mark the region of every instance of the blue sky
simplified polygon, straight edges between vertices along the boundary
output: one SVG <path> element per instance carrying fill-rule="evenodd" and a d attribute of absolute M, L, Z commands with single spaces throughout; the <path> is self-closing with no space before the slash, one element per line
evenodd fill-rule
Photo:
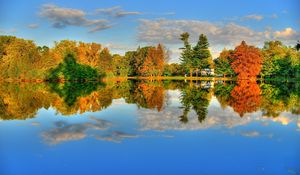
<path fill-rule="evenodd" d="M 75 0 L 71 1 L 65 0 L 55 0 L 51 1 L 41 0 L 28 1 L 14 0 L 0 1 L 0 35 L 14 35 L 24 38 L 33 40 L 40 45 L 44 45 L 53 46 L 54 41 L 58 41 L 64 39 L 79 40 L 87 42 L 96 42 L 108 47 L 115 53 L 123 53 L 127 50 L 134 49 L 140 45 L 143 46 L 148 44 L 155 45 L 160 42 L 166 45 L 171 51 L 171 62 L 178 61 L 179 52 L 178 48 L 182 45 L 179 39 L 179 34 L 186 31 L 191 34 L 191 42 L 195 42 L 199 34 L 203 33 L 207 35 L 210 42 L 212 54 L 215 58 L 223 48 L 232 48 L 243 40 L 253 45 L 262 46 L 264 41 L 278 39 L 289 45 L 294 45 L 300 37 L 300 14 L 299 10 L 300 6 L 300 1 L 296 0 L 253 0 L 249 1 L 235 0 L 214 0 L 210 1 L 188 0 L 183 1 L 163 0 L 111 0 L 107 1 L 101 0 L 93 0 L 83 1 Z"/>

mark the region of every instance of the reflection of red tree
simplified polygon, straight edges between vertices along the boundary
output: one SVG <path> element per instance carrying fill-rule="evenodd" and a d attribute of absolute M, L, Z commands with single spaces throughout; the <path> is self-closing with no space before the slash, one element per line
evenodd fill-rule
<path fill-rule="evenodd" d="M 148 108 L 152 109 L 156 108 L 160 112 L 163 106 L 164 98 L 164 89 L 162 86 L 154 85 L 150 85 L 145 83 L 141 83 L 139 86 L 139 87 L 142 91 L 143 95 L 145 99 L 146 105 Z"/>
<path fill-rule="evenodd" d="M 253 112 L 257 110 L 259 107 L 261 103 L 261 92 L 260 88 L 256 82 L 254 81 L 238 81 L 238 85 L 234 87 L 234 88 L 231 92 L 231 97 L 229 101 L 229 105 L 242 117 L 245 113 L 249 112 Z"/>

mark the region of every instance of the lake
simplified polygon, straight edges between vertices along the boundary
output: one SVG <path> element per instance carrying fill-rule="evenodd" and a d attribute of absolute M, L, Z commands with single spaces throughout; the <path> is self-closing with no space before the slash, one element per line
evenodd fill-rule
<path fill-rule="evenodd" d="M 201 81 L 147 81 L 130 80 L 126 81 L 99 83 L 94 82 L 82 83 L 70 82 L 62 83 L 0 83 L 0 174 L 9 175 L 86 174 L 203 174 L 207 175 L 232 174 L 252 175 L 256 174 L 271 175 L 300 174 L 300 82 Z"/>

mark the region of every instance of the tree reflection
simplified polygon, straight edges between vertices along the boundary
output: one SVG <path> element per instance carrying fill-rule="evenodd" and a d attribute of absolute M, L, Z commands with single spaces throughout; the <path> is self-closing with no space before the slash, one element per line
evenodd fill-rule
<path fill-rule="evenodd" d="M 225 81 L 221 83 L 217 83 L 214 88 L 214 93 L 220 104 L 223 109 L 225 109 L 228 105 L 228 103 L 231 97 L 231 93 L 232 89 L 236 86 L 236 84 L 231 82 L 225 82 Z"/>
<path fill-rule="evenodd" d="M 261 104 L 261 92 L 260 88 L 256 82 L 254 81 L 253 81 L 242 80 L 237 82 L 237 84 L 233 89 L 230 94 L 231 98 L 229 100 L 229 104 L 242 118 L 245 113 L 249 113 L 257 111 Z"/>
<path fill-rule="evenodd" d="M 98 86 L 104 86 L 104 84 L 103 83 L 95 82 L 79 82 L 67 81 L 69 82 L 59 83 L 60 82 L 49 83 L 49 85 L 53 91 L 63 98 L 65 103 L 69 106 L 71 106 L 76 102 L 78 97 L 82 96 L 86 96 L 90 94 L 94 91 L 96 91 Z"/>
<path fill-rule="evenodd" d="M 298 82 L 291 82 L 287 83 L 277 82 L 265 82 L 260 85 L 262 90 L 262 102 L 261 109 L 263 113 L 264 116 L 271 117 L 278 117 L 282 111 L 289 111 L 294 114 L 300 114 L 300 83 Z"/>
<path fill-rule="evenodd" d="M 191 109 L 193 109 L 196 113 L 198 117 L 198 120 L 200 123 L 204 121 L 208 112 L 207 108 L 209 104 L 212 94 L 210 93 L 210 89 L 206 88 L 205 89 L 197 86 L 198 85 L 193 85 L 191 86 L 186 86 L 186 87 L 182 89 L 181 94 L 180 100 L 184 110 L 183 109 L 183 113 L 184 114 L 179 117 L 181 122 L 186 123 L 188 122 L 188 115 Z"/>
<path fill-rule="evenodd" d="M 127 97 L 127 102 L 130 103 L 134 103 L 138 105 L 138 107 L 140 107 L 152 109 L 157 109 L 157 111 L 161 111 L 163 107 L 165 98 L 165 89 L 162 82 L 160 81 L 140 81 L 142 82 L 136 81 L 132 86 L 130 90 L 130 95 L 128 99 Z"/>
<path fill-rule="evenodd" d="M 229 106 L 242 117 L 244 114 L 260 110 L 263 116 L 272 117 L 278 117 L 282 112 L 287 111 L 299 115 L 300 113 L 300 87 L 299 82 L 291 82 L 287 83 L 277 82 L 263 82 L 259 84 L 250 81 L 228 82 L 217 82 L 212 89 L 212 83 L 204 82 L 199 83 L 178 81 L 123 81 L 115 81 L 103 83 L 89 82 L 80 83 L 76 82 L 54 83 L 0 83 L 0 118 L 3 120 L 33 118 L 39 109 L 52 107 L 58 112 L 64 115 L 71 115 L 79 113 L 92 112 L 99 111 L 106 108 L 112 104 L 113 100 L 123 98 L 126 103 L 136 104 L 140 108 L 145 108 L 155 110 L 159 112 L 165 110 L 171 100 L 168 95 L 167 90 L 180 90 L 180 101 L 182 110 L 179 119 L 182 123 L 187 123 L 191 114 L 197 115 L 199 122 L 203 122 L 208 114 L 208 108 L 213 92 L 223 109 Z"/>
<path fill-rule="evenodd" d="M 47 109 L 50 107 L 51 101 L 55 100 L 55 95 L 49 93 L 45 84 L 40 84 L 32 83 L 34 84 L 22 83 L 23 84 L 15 83 L 0 83 L 0 119 L 6 120 L 19 119 L 25 119 L 34 117 L 39 109 L 43 107 Z"/>

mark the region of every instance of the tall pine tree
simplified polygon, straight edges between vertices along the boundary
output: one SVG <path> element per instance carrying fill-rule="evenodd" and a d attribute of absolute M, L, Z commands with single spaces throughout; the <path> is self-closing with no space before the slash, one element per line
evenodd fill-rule
<path fill-rule="evenodd" d="M 189 33 L 186 32 L 182 34 L 181 35 L 180 39 L 184 42 L 184 48 L 180 48 L 184 51 L 182 51 L 180 59 L 185 70 L 189 70 L 190 74 L 190 76 L 192 76 L 193 68 L 193 61 L 192 63 L 193 53 L 192 48 L 188 40 L 189 40 Z"/>
<path fill-rule="evenodd" d="M 209 68 L 213 61 L 212 60 L 211 54 L 209 50 L 209 45 L 208 40 L 206 35 L 202 34 L 199 37 L 198 43 L 196 45 L 193 49 L 193 62 L 192 60 L 193 68 L 194 66 L 197 70 L 197 74 L 198 74 L 198 70 L 199 68 L 201 73 L 201 69 Z"/>

